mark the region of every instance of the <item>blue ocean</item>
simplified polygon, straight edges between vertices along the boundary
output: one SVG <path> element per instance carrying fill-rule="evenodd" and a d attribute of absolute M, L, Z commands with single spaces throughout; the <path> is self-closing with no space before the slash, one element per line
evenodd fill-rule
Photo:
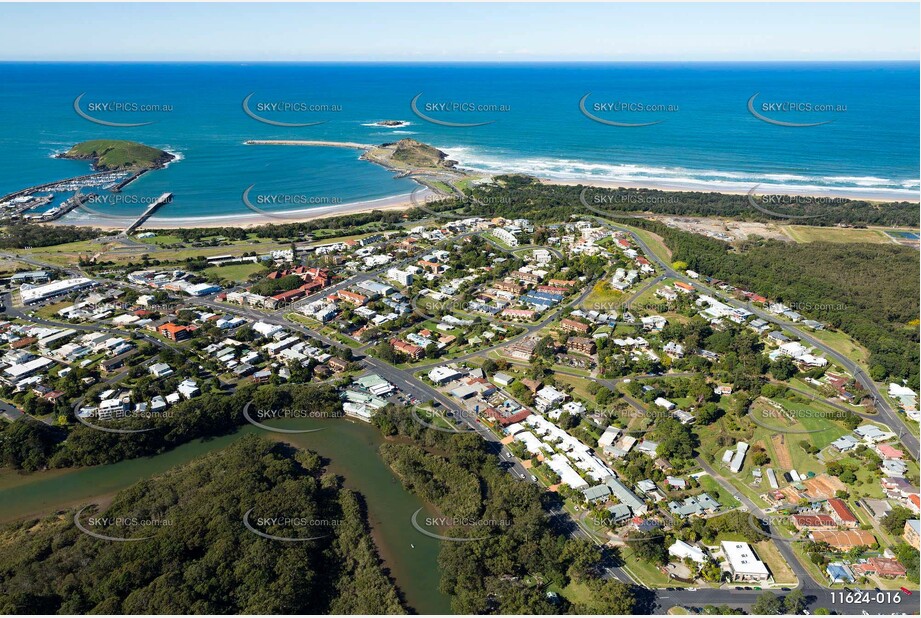
<path fill-rule="evenodd" d="M 746 191 L 758 183 L 763 191 L 822 192 L 880 199 L 918 199 L 919 187 L 919 68 L 916 63 L 666 64 L 282 64 L 0 63 L 0 107 L 4 120 L 0 136 L 0 194 L 89 172 L 89 163 L 52 158 L 75 143 L 96 138 L 130 139 L 176 153 L 177 160 L 129 185 L 122 202 L 104 206 L 117 216 L 141 213 L 144 200 L 171 191 L 174 200 L 158 212 L 158 217 L 200 218 L 246 214 L 241 195 L 250 186 L 254 195 L 302 195 L 301 204 L 345 204 L 383 199 L 412 192 L 415 182 L 359 158 L 360 151 L 335 148 L 245 145 L 246 140 L 321 140 L 375 144 L 411 137 L 443 149 L 463 167 L 492 173 L 519 172 L 546 178 L 707 190 Z M 403 121 L 396 126 L 380 126 L 380 121 Z M 292 206 L 265 203 L 264 210 Z"/>

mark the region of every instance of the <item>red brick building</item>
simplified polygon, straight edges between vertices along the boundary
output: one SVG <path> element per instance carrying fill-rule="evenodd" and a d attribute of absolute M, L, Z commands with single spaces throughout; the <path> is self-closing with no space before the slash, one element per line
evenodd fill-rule
<path fill-rule="evenodd" d="M 561 322 L 561 328 L 565 331 L 586 334 L 590 331 L 591 327 L 587 324 L 579 321 L 568 318 L 564 318 Z"/>
<path fill-rule="evenodd" d="M 181 341 L 190 338 L 190 331 L 188 327 L 175 324 L 175 323 L 170 322 L 160 326 L 158 329 L 159 334 L 173 341 Z"/>

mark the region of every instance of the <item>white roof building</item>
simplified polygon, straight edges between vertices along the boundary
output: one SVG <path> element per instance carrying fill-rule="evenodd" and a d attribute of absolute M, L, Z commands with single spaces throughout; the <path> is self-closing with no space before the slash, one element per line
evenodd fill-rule
<path fill-rule="evenodd" d="M 703 550 L 695 545 L 691 545 L 681 540 L 676 540 L 668 549 L 669 555 L 682 559 L 689 558 L 699 564 L 705 564 L 708 560 L 708 554 Z"/>
<path fill-rule="evenodd" d="M 654 400 L 655 405 L 659 406 L 669 411 L 676 408 L 676 404 L 662 397 L 659 397 Z"/>
<path fill-rule="evenodd" d="M 73 278 L 56 281 L 44 285 L 29 287 L 24 287 L 20 289 L 20 294 L 23 304 L 30 304 L 69 293 L 95 285 L 94 281 L 88 278 L 82 277 L 77 277 Z"/>
<path fill-rule="evenodd" d="M 521 441 L 529 453 L 536 455 L 542 452 L 552 452 L 552 449 L 546 445 L 530 431 L 520 431 L 515 434 L 515 440 Z"/>
<path fill-rule="evenodd" d="M 264 337 L 272 337 L 276 334 L 284 330 L 284 328 L 278 325 L 266 323 L 267 322 L 258 321 L 251 326 L 253 330 Z"/>
<path fill-rule="evenodd" d="M 611 426 L 607 428 L 599 439 L 598 442 L 599 447 L 612 446 L 619 435 L 620 435 L 621 431 L 620 429 L 616 427 Z"/>
<path fill-rule="evenodd" d="M 199 394 L 200 390 L 195 381 L 191 379 L 187 379 L 180 383 L 176 390 L 187 399 L 189 399 Z"/>
<path fill-rule="evenodd" d="M 745 455 L 749 447 L 748 443 L 742 442 L 738 442 L 736 446 L 736 451 L 731 460 L 730 465 L 730 469 L 737 474 L 741 469 L 744 462 Z"/>
<path fill-rule="evenodd" d="M 3 371 L 12 379 L 18 379 L 26 377 L 54 363 L 54 361 L 50 359 L 42 357 L 38 357 L 26 362 L 8 367 Z"/>
<path fill-rule="evenodd" d="M 436 367 L 428 373 L 429 379 L 436 384 L 444 384 L 460 378 L 462 374 L 456 370 L 448 367 Z"/>
<path fill-rule="evenodd" d="M 723 541 L 720 546 L 728 562 L 729 569 L 734 581 L 764 581 L 770 578 L 770 573 L 767 567 L 757 556 L 748 543 Z"/>
<path fill-rule="evenodd" d="M 547 465 L 559 475 L 562 483 L 567 485 L 574 489 L 584 489 L 590 485 L 574 470 L 565 456 L 559 453 L 546 460 Z"/>

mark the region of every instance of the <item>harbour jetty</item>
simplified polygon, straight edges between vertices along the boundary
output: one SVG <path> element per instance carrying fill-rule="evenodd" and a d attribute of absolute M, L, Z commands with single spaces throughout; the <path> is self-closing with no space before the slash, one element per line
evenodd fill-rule
<path fill-rule="evenodd" d="M 149 171 L 154 168 L 144 168 L 135 172 L 109 189 L 113 193 L 119 193 L 127 186 Z"/>
<path fill-rule="evenodd" d="M 168 192 L 163 194 L 154 202 L 132 223 L 127 227 L 123 233 L 123 236 L 128 236 L 148 219 L 162 206 L 172 200 L 173 194 Z"/>
<path fill-rule="evenodd" d="M 88 201 L 95 200 L 99 195 L 95 193 L 90 193 L 85 195 L 78 193 L 64 202 L 59 206 L 51 209 L 40 215 L 35 217 L 38 221 L 45 222 L 54 221 L 62 217 Z"/>

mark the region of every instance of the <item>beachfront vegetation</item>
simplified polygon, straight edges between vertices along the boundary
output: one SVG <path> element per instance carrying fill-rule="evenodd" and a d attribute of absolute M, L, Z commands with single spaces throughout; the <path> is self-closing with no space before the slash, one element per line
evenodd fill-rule
<path fill-rule="evenodd" d="M 666 191 L 651 189 L 623 189 L 544 184 L 531 177 L 520 175 L 497 176 L 495 183 L 472 186 L 472 195 L 487 206 L 490 215 L 510 218 L 527 217 L 537 221 L 565 221 L 572 214 L 618 217 L 624 215 L 633 216 L 644 213 L 685 216 L 716 217 L 783 223 L 783 219 L 767 214 L 753 206 L 748 196 L 712 192 Z M 862 200 L 835 199 L 826 201 L 809 200 L 771 208 L 784 214 L 809 216 L 810 226 L 885 226 L 917 228 L 917 204 L 906 202 L 875 203 Z M 593 209 L 588 209 L 580 201 L 581 195 Z M 507 199 L 509 191 L 514 193 L 514 199 Z M 450 208 L 447 202 L 439 210 Z"/>
<path fill-rule="evenodd" d="M 103 234 L 101 230 L 95 228 L 63 225 L 51 225 L 47 226 L 25 223 L 11 223 L 4 228 L 0 234 L 0 249 L 20 249 L 30 247 L 46 247 L 76 242 L 91 240 Z"/>

